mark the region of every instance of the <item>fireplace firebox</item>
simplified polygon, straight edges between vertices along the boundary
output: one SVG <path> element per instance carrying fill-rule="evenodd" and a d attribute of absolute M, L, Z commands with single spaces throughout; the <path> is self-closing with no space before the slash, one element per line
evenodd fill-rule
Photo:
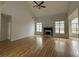
<path fill-rule="evenodd" d="M 44 27 L 43 30 L 43 35 L 46 35 L 53 36 L 53 31 L 52 27 Z"/>

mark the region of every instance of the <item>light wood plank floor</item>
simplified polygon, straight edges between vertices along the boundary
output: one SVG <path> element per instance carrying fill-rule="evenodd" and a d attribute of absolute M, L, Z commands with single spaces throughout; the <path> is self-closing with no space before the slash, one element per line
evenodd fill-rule
<path fill-rule="evenodd" d="M 29 56 L 34 57 L 40 57 L 38 56 L 44 57 L 48 57 L 46 56 L 51 57 L 59 57 L 57 56 L 62 57 L 69 57 L 74 56 L 75 57 L 79 56 L 79 40 L 74 39 L 76 40 L 66 39 L 60 38 L 46 37 L 39 36 L 35 36 L 33 37 L 28 38 L 17 40 L 12 42 L 7 40 L 5 41 L 1 41 L 0 44 L 0 56 L 3 57 L 19 57 L 17 56 L 22 57 L 27 57 L 25 56 L 31 57 Z"/>

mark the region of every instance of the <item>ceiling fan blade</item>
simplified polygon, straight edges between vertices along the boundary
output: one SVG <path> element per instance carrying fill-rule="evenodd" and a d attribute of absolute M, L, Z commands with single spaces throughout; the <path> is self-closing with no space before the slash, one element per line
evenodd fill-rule
<path fill-rule="evenodd" d="M 42 7 L 42 8 L 46 8 L 46 6 L 41 5 L 45 2 L 43 1 L 42 1 L 39 3 L 38 3 L 35 1 L 33 1 L 36 5 L 32 7 L 35 7 L 39 9 Z"/>
<path fill-rule="evenodd" d="M 39 4 L 35 1 L 33 1 L 35 4 L 39 6 Z"/>
<path fill-rule="evenodd" d="M 39 6 L 45 2 L 43 0 L 39 5 Z"/>
<path fill-rule="evenodd" d="M 33 7 L 37 7 L 35 6 L 37 5 L 33 6 Z"/>
<path fill-rule="evenodd" d="M 46 8 L 46 6 L 42 6 L 40 7 Z"/>

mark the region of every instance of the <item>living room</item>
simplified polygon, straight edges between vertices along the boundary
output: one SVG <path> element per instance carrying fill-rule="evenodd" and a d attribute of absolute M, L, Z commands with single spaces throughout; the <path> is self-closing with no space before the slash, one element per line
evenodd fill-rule
<path fill-rule="evenodd" d="M 8 57 L 12 56 L 17 57 L 17 56 L 22 57 L 39 57 L 37 56 L 44 57 L 51 57 L 49 56 L 56 57 L 68 57 L 72 56 L 75 57 L 79 56 L 79 51 L 78 53 L 79 45 L 79 18 L 79 2 L 77 1 L 0 1 L 0 49 L 0 56 L 3 57 L 8 56 Z"/>

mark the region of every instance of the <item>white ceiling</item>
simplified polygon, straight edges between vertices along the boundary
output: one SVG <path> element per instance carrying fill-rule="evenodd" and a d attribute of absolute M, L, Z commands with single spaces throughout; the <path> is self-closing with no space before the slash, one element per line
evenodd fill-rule
<path fill-rule="evenodd" d="M 6 1 L 0 1 L 0 6 L 2 6 L 5 2 Z"/>
<path fill-rule="evenodd" d="M 57 14 L 62 13 L 66 13 L 68 10 L 68 6 L 69 2 L 65 1 L 43 1 L 46 3 L 42 4 L 46 6 L 46 8 L 36 9 L 38 8 L 34 8 L 32 7 L 36 4 L 35 3 L 31 1 L 29 2 L 28 2 L 30 6 L 31 7 L 33 12 L 34 12 L 35 16 L 38 17 L 44 16 Z"/>
<path fill-rule="evenodd" d="M 66 13 L 68 10 L 68 8 L 69 2 L 65 1 L 43 1 L 46 3 L 42 4 L 46 6 L 46 8 L 36 9 L 38 8 L 34 8 L 32 7 L 36 4 L 32 1 L 28 1 L 29 4 L 32 10 L 32 11 L 36 17 L 46 16 L 49 15 L 53 15 L 62 13 Z M 0 6 L 2 6 L 5 2 L 6 1 L 0 1 Z M 38 0 L 38 2 L 39 2 L 39 1 Z"/>

